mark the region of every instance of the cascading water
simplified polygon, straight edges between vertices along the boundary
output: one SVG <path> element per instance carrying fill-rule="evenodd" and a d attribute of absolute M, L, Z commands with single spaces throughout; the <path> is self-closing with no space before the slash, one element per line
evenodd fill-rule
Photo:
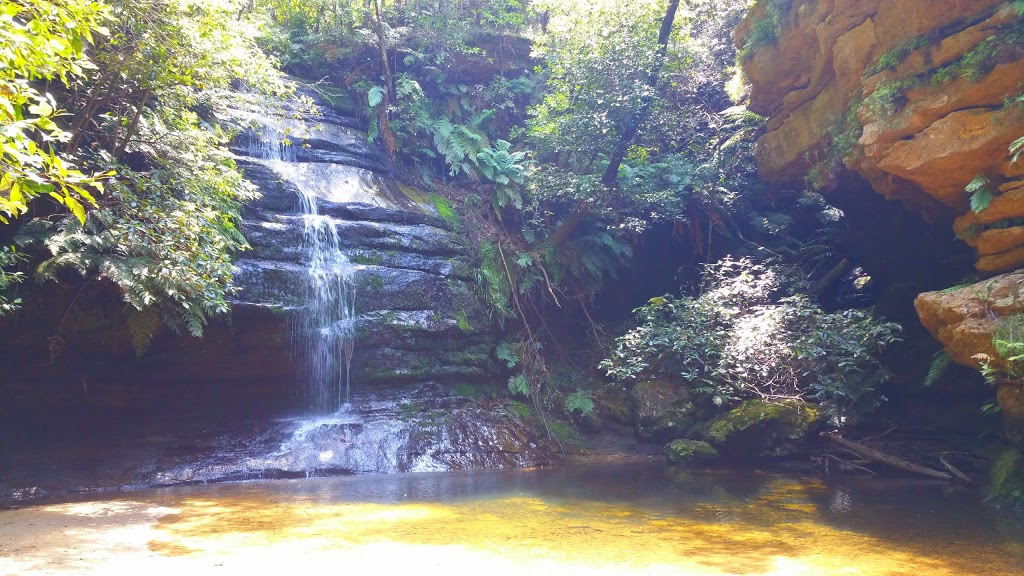
<path fill-rule="evenodd" d="M 317 196 L 302 189 L 302 202 L 305 225 L 303 247 L 309 259 L 307 294 L 307 304 L 299 320 L 300 342 L 306 342 L 307 377 L 314 407 L 321 411 L 335 411 L 349 401 L 351 392 L 350 379 L 351 362 L 354 350 L 354 312 L 355 288 L 351 281 L 352 264 L 341 251 L 337 228 L 332 220 L 318 213 Z M 344 358 L 344 378 L 342 378 L 341 362 Z"/>
<path fill-rule="evenodd" d="M 343 253 L 335 221 L 319 212 L 317 190 L 306 182 L 298 186 L 304 226 L 303 249 L 308 264 L 305 305 L 294 321 L 292 335 L 295 351 L 301 359 L 307 383 L 308 401 L 317 412 L 335 412 L 349 402 L 351 395 L 351 364 L 354 352 L 355 287 L 351 280 L 353 265 Z M 250 141 L 250 155 L 264 160 L 283 176 L 294 176 L 295 152 L 283 131 L 274 126 L 264 124 Z"/>

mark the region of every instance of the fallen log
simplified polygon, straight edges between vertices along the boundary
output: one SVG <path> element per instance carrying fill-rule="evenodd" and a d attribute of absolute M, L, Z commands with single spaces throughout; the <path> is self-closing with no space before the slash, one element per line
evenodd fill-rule
<path fill-rule="evenodd" d="M 823 433 L 823 435 L 832 442 L 845 449 L 871 460 L 877 461 L 902 470 L 932 478 L 946 480 L 953 480 L 954 476 L 949 473 L 925 467 L 884 453 L 844 438 L 835 433 Z"/>

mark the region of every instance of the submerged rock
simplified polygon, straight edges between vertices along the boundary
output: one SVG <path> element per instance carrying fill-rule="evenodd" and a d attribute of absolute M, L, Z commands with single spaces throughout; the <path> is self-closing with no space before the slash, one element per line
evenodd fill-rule
<path fill-rule="evenodd" d="M 753 398 L 711 421 L 704 432 L 704 436 L 715 445 L 725 458 L 787 457 L 796 455 L 804 450 L 807 437 L 813 426 L 823 420 L 820 408 L 804 402 L 788 401 L 770 402 Z"/>
<path fill-rule="evenodd" d="M 697 464 L 711 460 L 718 456 L 718 451 L 707 442 L 685 439 L 679 439 L 671 442 L 665 446 L 665 452 L 668 462 L 672 464 L 683 465 L 688 465 Z"/>

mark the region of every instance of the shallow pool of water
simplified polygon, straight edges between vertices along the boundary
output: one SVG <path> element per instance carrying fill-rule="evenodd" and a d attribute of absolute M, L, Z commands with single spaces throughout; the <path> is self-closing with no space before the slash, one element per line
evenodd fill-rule
<path fill-rule="evenodd" d="M 644 461 L 532 470 L 375 475 L 182 487 L 128 493 L 109 498 L 53 504 L 0 512 L 0 574 L 90 573 L 97 574 L 285 574 L 313 569 L 327 573 L 559 574 L 796 575 L 810 574 L 909 575 L 1024 574 L 1024 530 L 1020 518 L 987 509 L 973 493 L 915 481 L 858 480 L 826 484 L 817 479 L 754 472 L 687 473 Z"/>

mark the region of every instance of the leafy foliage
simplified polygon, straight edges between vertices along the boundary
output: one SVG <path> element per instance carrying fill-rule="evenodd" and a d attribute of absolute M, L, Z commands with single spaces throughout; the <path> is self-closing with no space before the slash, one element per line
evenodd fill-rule
<path fill-rule="evenodd" d="M 702 294 L 696 297 L 659 297 L 635 311 L 640 325 L 616 339 L 615 351 L 600 366 L 615 380 L 630 381 L 652 376 L 681 378 L 692 391 L 709 394 L 716 405 L 731 405 L 748 398 L 809 400 L 821 405 L 836 425 L 875 404 L 874 386 L 887 377 L 878 357 L 887 345 L 897 340 L 899 325 L 880 321 L 869 313 L 855 310 L 827 314 L 803 294 L 786 295 L 785 288 L 794 272 L 783 267 L 755 264 L 749 260 L 725 260 L 706 269 Z"/>
<path fill-rule="evenodd" d="M 1013 154 L 1012 161 L 1015 162 L 1019 160 L 1022 155 L 1024 155 L 1024 136 L 1011 144 L 1010 149 L 1011 154 Z"/>
<path fill-rule="evenodd" d="M 5 246 L 0 248 L 0 316 L 10 313 L 18 309 L 21 303 L 21 298 L 10 298 L 7 293 L 14 285 L 21 282 L 24 277 L 23 273 L 15 271 L 15 272 L 8 271 L 20 262 L 25 258 L 13 247 Z"/>
<path fill-rule="evenodd" d="M 65 205 L 82 221 L 85 213 L 84 203 L 95 205 L 94 192 L 102 190 L 102 177 L 109 174 L 85 174 L 76 168 L 73 153 L 60 152 L 58 144 L 69 140 L 71 135 L 57 125 L 56 119 L 63 114 L 53 95 L 39 91 L 40 83 L 52 81 L 71 86 L 80 81 L 86 72 L 95 67 L 86 54 L 85 45 L 94 41 L 94 35 L 108 34 L 103 24 L 110 16 L 107 6 L 98 1 L 38 0 L 1 0 L 0 6 L 0 71 L 0 222 L 27 212 L 29 200 L 39 196 L 48 196 Z"/>
<path fill-rule="evenodd" d="M 791 0 L 759 0 L 758 4 L 763 4 L 763 14 L 753 21 L 750 32 L 745 43 L 740 52 L 740 57 L 745 57 L 753 51 L 762 46 L 773 44 L 777 41 L 782 21 L 791 4 Z"/>
<path fill-rule="evenodd" d="M 523 374 L 518 374 L 510 378 L 507 385 L 509 390 L 513 395 L 530 396 L 531 388 L 528 378 Z"/>
<path fill-rule="evenodd" d="M 34 196 L 44 192 L 72 210 L 73 217 L 51 215 L 45 207 L 35 221 L 21 223 L 20 236 L 40 240 L 51 253 L 37 268 L 38 279 L 74 284 L 76 275 L 116 285 L 128 307 L 128 329 L 137 351 L 143 352 L 156 329 L 155 317 L 173 329 L 199 335 L 210 316 L 228 311 L 233 253 L 247 246 L 239 230 L 240 203 L 255 196 L 254 188 L 241 177 L 224 146 L 229 136 L 216 127 L 217 91 L 243 79 L 253 89 L 273 94 L 288 91 L 273 61 L 255 46 L 260 27 L 243 1 L 162 0 L 58 2 L 4 3 L 8 19 L 15 26 L 0 33 L 22 49 L 1 53 L 15 65 L 3 68 L 3 82 L 23 91 L 0 90 L 13 99 L 3 107 L 20 121 L 2 130 L 6 155 L 10 143 L 45 154 L 42 164 L 23 154 L 17 167 L 3 159 L 6 214 L 24 212 L 25 204 L 11 205 L 11 199 L 28 199 L 27 185 Z M 46 96 L 31 92 L 43 80 L 50 82 Z M 71 159 L 91 176 L 72 170 Z M 68 117 L 67 127 L 56 125 Z M 68 113 L 57 111 L 59 102 Z"/>
<path fill-rule="evenodd" d="M 922 385 L 928 387 L 935 385 L 953 364 L 952 359 L 946 351 L 942 350 L 934 356 Z"/>

